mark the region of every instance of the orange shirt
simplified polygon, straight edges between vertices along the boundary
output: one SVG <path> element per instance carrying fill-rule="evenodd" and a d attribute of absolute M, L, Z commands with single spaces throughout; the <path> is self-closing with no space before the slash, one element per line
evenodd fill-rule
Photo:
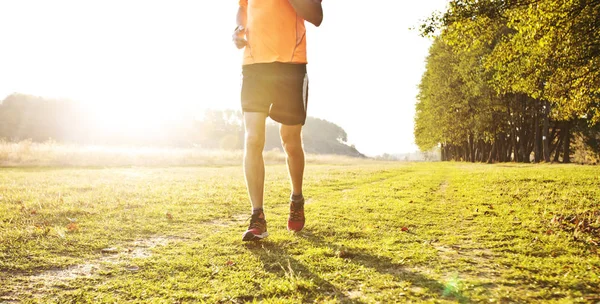
<path fill-rule="evenodd" d="M 248 42 L 244 52 L 243 65 L 259 63 L 281 62 L 286 63 L 307 63 L 306 32 L 304 19 L 297 14 L 291 5 L 288 0 L 239 0 L 239 5 L 247 8 L 246 38 Z"/>

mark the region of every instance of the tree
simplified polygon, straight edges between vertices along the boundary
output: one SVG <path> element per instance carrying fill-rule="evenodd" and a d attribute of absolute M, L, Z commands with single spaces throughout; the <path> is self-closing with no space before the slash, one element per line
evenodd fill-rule
<path fill-rule="evenodd" d="M 589 128 L 600 121 L 600 63 L 600 1 L 581 0 L 571 1 L 545 0 L 453 0 L 444 14 L 431 17 L 421 28 L 423 35 L 439 34 L 437 38 L 447 44 L 458 60 L 450 63 L 461 76 L 463 84 L 453 89 L 461 90 L 470 105 L 475 107 L 473 122 L 466 125 L 462 119 L 461 124 L 471 137 L 491 142 L 488 161 L 498 161 L 511 160 L 529 162 L 532 152 L 536 161 L 551 161 L 551 153 L 555 153 L 555 161 L 562 152 L 563 162 L 569 162 L 570 144 L 576 122 L 584 119 Z M 426 139 L 420 134 L 417 144 L 423 149 L 430 147 L 436 138 Z M 462 152 L 465 160 L 473 158 L 472 141 L 467 140 L 465 149 L 471 153 L 471 157 Z M 428 66 L 428 73 L 440 73 L 447 75 L 445 71 Z M 415 135 L 426 132 L 425 126 L 417 124 Z M 429 126 L 429 131 L 436 131 L 443 128 Z M 448 128 L 443 120 L 436 125 Z M 443 155 L 450 155 L 447 150 L 442 149 Z M 455 100 L 451 105 L 461 105 Z M 430 114 L 421 113 L 422 118 Z"/>

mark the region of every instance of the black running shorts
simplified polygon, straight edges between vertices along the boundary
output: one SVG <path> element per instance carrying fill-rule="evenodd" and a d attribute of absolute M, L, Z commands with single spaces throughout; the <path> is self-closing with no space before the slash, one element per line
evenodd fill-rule
<path fill-rule="evenodd" d="M 308 79 L 306 69 L 306 64 L 276 63 L 265 63 L 246 65 L 243 66 L 243 79 L 241 97 L 242 110 L 245 112 L 260 112 L 266 114 L 276 121 L 286 125 L 295 125 L 304 124 L 306 120 L 308 95 Z"/>

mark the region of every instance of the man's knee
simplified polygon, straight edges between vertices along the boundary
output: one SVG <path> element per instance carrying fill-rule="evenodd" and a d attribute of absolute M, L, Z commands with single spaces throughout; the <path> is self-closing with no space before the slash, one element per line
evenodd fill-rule
<path fill-rule="evenodd" d="M 261 136 L 260 134 L 246 134 L 245 139 L 245 147 L 247 151 L 257 152 L 261 152 L 264 148 L 265 140 L 265 136 Z"/>
<path fill-rule="evenodd" d="M 303 150 L 301 136 L 298 134 L 281 134 L 282 145 L 287 155 L 294 156 L 303 153 Z"/>

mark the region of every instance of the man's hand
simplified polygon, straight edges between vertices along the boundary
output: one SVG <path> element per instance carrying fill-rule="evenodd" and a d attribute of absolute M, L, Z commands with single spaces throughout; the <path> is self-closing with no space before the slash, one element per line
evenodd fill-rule
<path fill-rule="evenodd" d="M 246 29 L 242 26 L 238 26 L 235 30 L 232 38 L 234 43 L 238 49 L 242 49 L 242 48 L 246 47 L 247 43 L 247 39 L 246 41 L 245 36 Z"/>
<path fill-rule="evenodd" d="M 247 15 L 247 10 L 246 6 L 240 5 L 237 13 L 236 20 L 237 26 L 233 34 L 232 39 L 237 48 L 241 49 L 247 46 L 249 44 L 245 38 L 246 31 Z"/>
<path fill-rule="evenodd" d="M 323 12 L 321 2 L 321 0 L 288 0 L 295 10 L 297 14 L 301 16 L 305 20 L 309 22 L 318 27 L 322 23 L 323 17 Z"/>

